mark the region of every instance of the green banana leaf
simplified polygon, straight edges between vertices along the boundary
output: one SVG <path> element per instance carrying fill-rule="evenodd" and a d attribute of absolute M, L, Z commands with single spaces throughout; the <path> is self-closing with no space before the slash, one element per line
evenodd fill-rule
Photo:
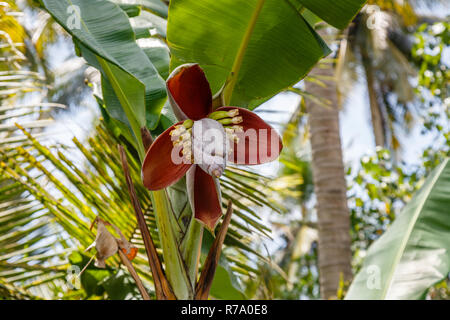
<path fill-rule="evenodd" d="M 141 12 L 141 6 L 134 4 L 122 4 L 118 3 L 120 8 L 127 14 L 127 16 L 131 18 L 134 17 L 138 16 Z"/>
<path fill-rule="evenodd" d="M 160 75 L 165 79 L 169 76 L 170 54 L 170 53 L 167 47 L 149 47 L 143 49 L 144 51 L 157 69 Z"/>
<path fill-rule="evenodd" d="M 169 8 L 167 39 L 172 54 L 171 69 L 182 63 L 197 62 L 203 67 L 210 82 L 213 92 L 217 92 L 225 85 L 222 103 L 253 108 L 263 101 L 302 79 L 319 60 L 331 52 L 324 42 L 307 22 L 301 13 L 303 7 L 294 1 L 282 0 L 171 0 Z M 303 3 L 307 8 L 336 25 L 345 26 L 362 6 L 363 0 L 337 1 L 315 0 L 314 5 L 307 1 Z M 336 3 L 332 6 L 338 8 L 343 17 L 337 22 L 339 16 L 322 14 L 324 10 L 330 10 L 330 2 Z"/>
<path fill-rule="evenodd" d="M 131 26 L 127 15 L 118 5 L 106 0 L 93 1 L 89 0 L 42 0 L 44 7 L 67 32 L 98 56 L 105 60 L 105 64 L 112 64 L 111 69 L 117 69 L 106 75 L 111 83 L 119 82 L 118 74 L 122 71 L 129 74 L 127 81 L 129 86 L 135 88 L 132 93 L 145 97 L 145 103 L 132 104 L 134 116 L 137 122 L 145 121 L 147 115 L 147 126 L 152 129 L 157 125 L 160 113 L 166 98 L 165 82 L 142 49 L 136 43 L 136 37 Z M 125 108 L 119 92 L 115 90 L 121 104 Z M 145 93 L 139 86 L 145 86 Z M 68 8 L 78 8 L 69 11 Z M 132 123 L 132 119 L 127 119 Z M 125 94 L 130 96 L 129 92 Z"/>
<path fill-rule="evenodd" d="M 340 1 L 332 0 L 288 0 L 299 10 L 306 8 L 310 10 L 310 11 L 334 27 L 341 29 L 345 28 L 348 24 L 360 10 L 367 1 L 368 0 L 338 0 Z"/>
<path fill-rule="evenodd" d="M 120 4 L 136 5 L 140 6 L 145 10 L 149 11 L 163 18 L 167 18 L 168 12 L 168 6 L 161 0 L 111 0 L 115 3 Z"/>
<path fill-rule="evenodd" d="M 386 232 L 377 240 L 373 243 L 369 249 L 362 268 L 356 276 L 350 287 L 345 299 L 421 299 L 425 297 L 428 290 L 433 285 L 447 277 L 450 270 L 450 162 L 448 158 L 430 175 L 421 188 Z"/>

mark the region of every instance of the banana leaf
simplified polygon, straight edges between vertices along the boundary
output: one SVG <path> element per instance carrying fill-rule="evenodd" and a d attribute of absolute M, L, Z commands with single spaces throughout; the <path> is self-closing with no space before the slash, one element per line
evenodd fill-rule
<path fill-rule="evenodd" d="M 114 65 L 103 70 L 113 86 L 115 82 L 120 82 L 120 73 L 128 73 L 128 86 L 135 89 L 125 93 L 129 96 L 133 93 L 142 96 L 141 99 L 145 99 L 145 103 L 131 104 L 134 117 L 139 124 L 147 118 L 147 126 L 152 129 L 157 125 L 160 113 L 166 98 L 165 82 L 142 49 L 136 43 L 136 36 L 130 24 L 127 14 L 116 4 L 106 0 L 91 1 L 87 0 L 41 0 L 45 8 L 64 29 L 101 59 L 102 66 Z M 121 91 L 115 87 L 116 94 L 125 109 L 125 103 L 121 98 Z M 132 119 L 128 119 L 132 125 Z M 142 84 L 145 88 L 141 89 Z"/>
<path fill-rule="evenodd" d="M 331 51 L 302 15 L 303 6 L 309 9 L 335 25 L 345 26 L 360 9 L 364 1 L 360 0 L 335 1 L 325 0 L 303 1 L 273 0 L 171 0 L 169 8 L 167 39 L 172 54 L 171 69 L 185 62 L 198 62 L 205 71 L 213 91 L 217 92 L 225 85 L 223 93 L 223 104 L 253 108 L 263 101 L 302 79 L 319 60 L 328 55 Z M 331 11 L 330 2 L 339 13 L 333 14 L 322 14 L 326 11 Z"/>
<path fill-rule="evenodd" d="M 345 299 L 424 299 L 429 288 L 447 277 L 450 271 L 450 162 L 448 158 L 428 177 L 424 184 L 385 233 L 370 246 L 362 267 L 350 287 Z"/>

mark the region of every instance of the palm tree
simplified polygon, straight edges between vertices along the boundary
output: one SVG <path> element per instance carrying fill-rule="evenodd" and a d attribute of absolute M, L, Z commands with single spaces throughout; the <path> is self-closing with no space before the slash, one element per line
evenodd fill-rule
<path fill-rule="evenodd" d="M 319 236 L 319 262 L 321 291 L 324 298 L 334 297 L 341 283 L 351 279 L 351 261 L 349 212 L 346 201 L 346 187 L 339 131 L 339 107 L 349 88 L 347 79 L 357 79 L 354 66 L 355 58 L 362 65 L 368 89 L 372 124 L 376 145 L 387 146 L 387 136 L 391 137 L 389 144 L 394 150 L 400 145 L 393 130 L 393 122 L 398 122 L 408 125 L 412 119 L 408 103 L 414 99 L 413 89 L 407 78 L 415 73 L 410 63 L 410 43 L 405 41 L 405 35 L 393 30 L 402 30 L 418 21 L 411 4 L 406 2 L 399 6 L 396 1 L 369 1 L 378 4 L 382 10 L 389 10 L 390 23 L 381 24 L 385 29 L 369 28 L 368 20 L 373 12 L 367 8 L 357 15 L 353 23 L 344 33 L 339 35 L 339 50 L 335 65 L 316 67 L 309 75 L 305 82 L 306 92 L 294 88 L 290 90 L 305 96 L 309 120 L 314 186 L 316 196 Z M 393 91 L 397 97 L 396 104 L 392 104 L 389 98 Z M 345 72 L 347 77 L 342 77 Z"/>
<path fill-rule="evenodd" d="M 312 157 L 312 168 L 317 212 L 319 241 L 318 252 L 318 260 L 321 297 L 327 299 L 336 297 L 339 286 L 342 281 L 346 282 L 351 280 L 352 274 L 351 262 L 350 217 L 347 203 L 345 174 L 343 161 L 340 135 L 338 99 L 336 82 L 334 80 L 334 68 L 321 64 L 310 72 L 309 77 L 317 79 L 321 82 L 306 81 L 306 90 L 313 95 L 327 100 L 327 107 L 312 100 L 306 100 Z M 320 30 L 321 37 L 325 37 L 324 30 Z"/>
<path fill-rule="evenodd" d="M 372 128 L 376 146 L 387 147 L 395 151 L 401 146 L 397 135 L 396 124 L 406 130 L 410 129 L 413 121 L 415 94 L 410 78 L 416 75 L 418 66 L 414 66 L 411 50 L 413 45 L 410 35 L 419 24 L 435 20 L 436 18 L 419 15 L 418 10 L 425 5 L 432 8 L 439 8 L 439 6 L 449 6 L 443 1 L 438 0 L 430 1 L 422 1 L 370 0 L 365 8 L 355 18 L 352 25 L 345 35 L 343 48 L 338 62 L 339 92 L 342 101 L 353 84 L 359 79 L 366 84 L 369 101 Z M 357 70 L 360 66 L 363 72 L 359 76 Z"/>

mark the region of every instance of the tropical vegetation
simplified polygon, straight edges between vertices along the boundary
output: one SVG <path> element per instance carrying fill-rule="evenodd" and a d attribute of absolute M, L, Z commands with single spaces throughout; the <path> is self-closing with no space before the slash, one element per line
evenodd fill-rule
<path fill-rule="evenodd" d="M 449 13 L 446 1 L 220 0 L 4 0 L 0 7 L 0 299 L 449 299 L 450 263 L 450 194 L 450 117 L 449 25 L 442 13 Z M 346 122 L 366 130 L 368 147 L 350 160 Z M 214 149 L 208 150 L 210 138 L 204 131 L 213 131 Z M 359 89 L 364 94 L 360 104 L 353 96 Z M 367 119 L 357 119 L 357 112 L 368 114 Z"/>

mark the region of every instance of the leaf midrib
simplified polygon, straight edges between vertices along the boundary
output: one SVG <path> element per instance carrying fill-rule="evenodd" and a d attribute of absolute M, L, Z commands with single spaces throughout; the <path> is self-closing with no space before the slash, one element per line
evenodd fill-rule
<path fill-rule="evenodd" d="M 248 45 L 252 36 L 255 26 L 263 7 L 265 3 L 265 0 L 258 0 L 255 6 L 254 10 L 250 19 L 248 25 L 241 42 L 234 60 L 232 68 L 229 77 L 225 86 L 224 91 L 223 97 L 224 105 L 228 105 L 230 103 L 234 88 L 237 82 L 238 77 Z"/>
<path fill-rule="evenodd" d="M 119 92 L 115 92 L 118 96 L 120 95 L 124 101 L 126 106 L 123 106 L 124 111 L 129 121 L 136 139 L 138 143 L 138 152 L 142 162 L 145 154 L 145 149 L 144 151 L 140 131 L 140 126 L 138 121 L 135 117 L 132 111 L 132 106 L 127 96 L 121 87 L 109 66 L 102 59 L 98 59 L 102 67 L 108 75 L 108 79 L 112 82 L 113 88 L 116 87 Z M 135 78 L 136 81 L 140 81 Z M 116 89 L 113 90 L 116 91 Z"/>

